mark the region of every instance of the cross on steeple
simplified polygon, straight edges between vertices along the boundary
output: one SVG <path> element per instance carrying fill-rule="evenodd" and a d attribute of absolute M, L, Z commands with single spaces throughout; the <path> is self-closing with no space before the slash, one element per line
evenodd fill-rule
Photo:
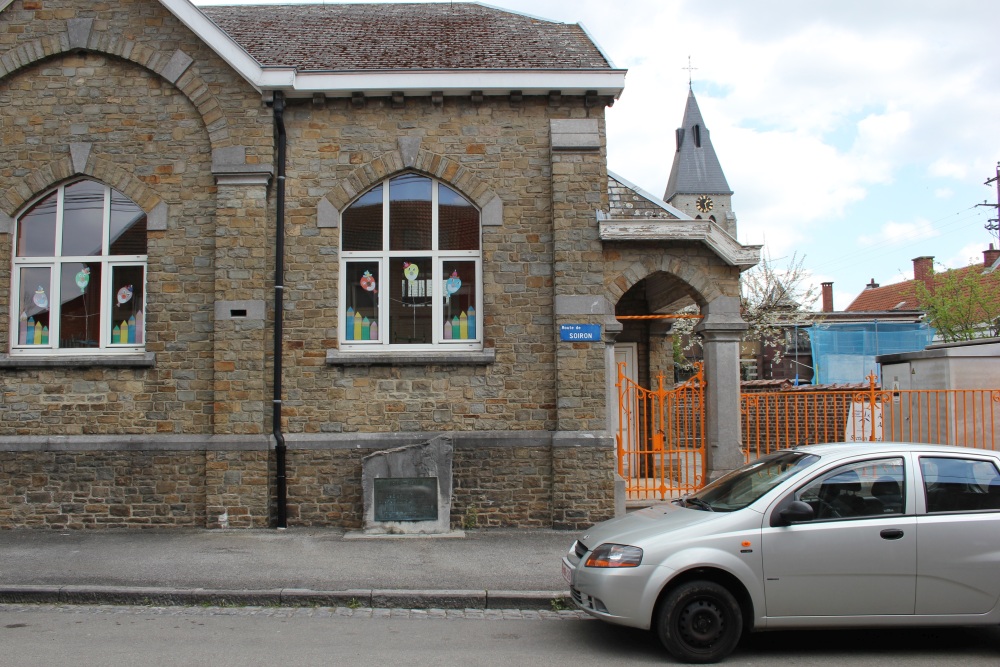
<path fill-rule="evenodd" d="M 691 57 L 689 54 L 688 59 L 688 63 L 687 67 L 680 68 L 688 71 L 689 77 L 689 90 L 692 86 L 692 71 L 698 69 L 692 66 L 691 61 Z"/>

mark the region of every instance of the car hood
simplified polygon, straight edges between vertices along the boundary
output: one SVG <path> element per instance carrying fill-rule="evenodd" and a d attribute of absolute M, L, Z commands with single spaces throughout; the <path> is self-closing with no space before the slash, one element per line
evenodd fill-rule
<path fill-rule="evenodd" d="M 645 539 L 656 536 L 661 536 L 663 533 L 726 517 L 728 513 L 718 513 L 691 508 L 684 508 L 672 503 L 668 503 L 630 512 L 625 516 L 599 523 L 586 531 L 578 540 L 591 550 L 600 544 L 607 542 L 640 546 Z"/>

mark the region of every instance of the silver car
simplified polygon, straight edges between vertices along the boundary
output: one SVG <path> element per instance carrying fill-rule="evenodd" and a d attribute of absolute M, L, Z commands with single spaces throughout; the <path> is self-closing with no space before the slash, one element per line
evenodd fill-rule
<path fill-rule="evenodd" d="M 617 624 L 654 630 L 673 657 L 689 663 L 717 662 L 732 652 L 744 632 L 777 629 L 1000 624 L 1000 453 L 949 446 L 889 443 L 800 446 L 768 455 L 714 481 L 696 494 L 595 525 L 576 541 L 561 563 L 574 603 L 594 617 Z"/>

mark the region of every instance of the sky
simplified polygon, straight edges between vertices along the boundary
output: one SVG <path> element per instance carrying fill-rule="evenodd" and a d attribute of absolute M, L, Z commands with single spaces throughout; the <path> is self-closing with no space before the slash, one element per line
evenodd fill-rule
<path fill-rule="evenodd" d="M 835 310 L 844 310 L 872 279 L 881 286 L 912 278 L 912 258 L 932 255 L 941 269 L 977 263 L 990 243 L 1000 248 L 996 233 L 985 230 L 988 219 L 998 217 L 996 208 L 998 189 L 984 182 L 996 176 L 1000 153 L 1000 56 L 996 48 L 1000 3 L 992 0 L 658 0 L 494 0 L 486 4 L 560 22 L 581 23 L 618 68 L 628 69 L 624 94 L 607 112 L 608 168 L 656 196 L 663 197 L 674 151 L 674 130 L 680 125 L 690 82 L 731 189 L 741 244 L 764 244 L 763 252 L 779 271 L 797 257 L 808 275 L 802 287 L 833 281 Z M 276 0 L 194 0 L 196 4 L 279 4 Z"/>

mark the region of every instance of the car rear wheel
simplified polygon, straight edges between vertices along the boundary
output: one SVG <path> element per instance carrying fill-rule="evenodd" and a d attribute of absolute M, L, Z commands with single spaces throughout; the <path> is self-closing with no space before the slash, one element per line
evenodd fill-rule
<path fill-rule="evenodd" d="M 660 606 L 655 628 L 662 643 L 676 659 L 689 663 L 712 663 L 720 661 L 734 650 L 742 633 L 742 611 L 735 597 L 722 585 L 708 581 L 693 581 L 682 584 L 670 592 Z"/>

